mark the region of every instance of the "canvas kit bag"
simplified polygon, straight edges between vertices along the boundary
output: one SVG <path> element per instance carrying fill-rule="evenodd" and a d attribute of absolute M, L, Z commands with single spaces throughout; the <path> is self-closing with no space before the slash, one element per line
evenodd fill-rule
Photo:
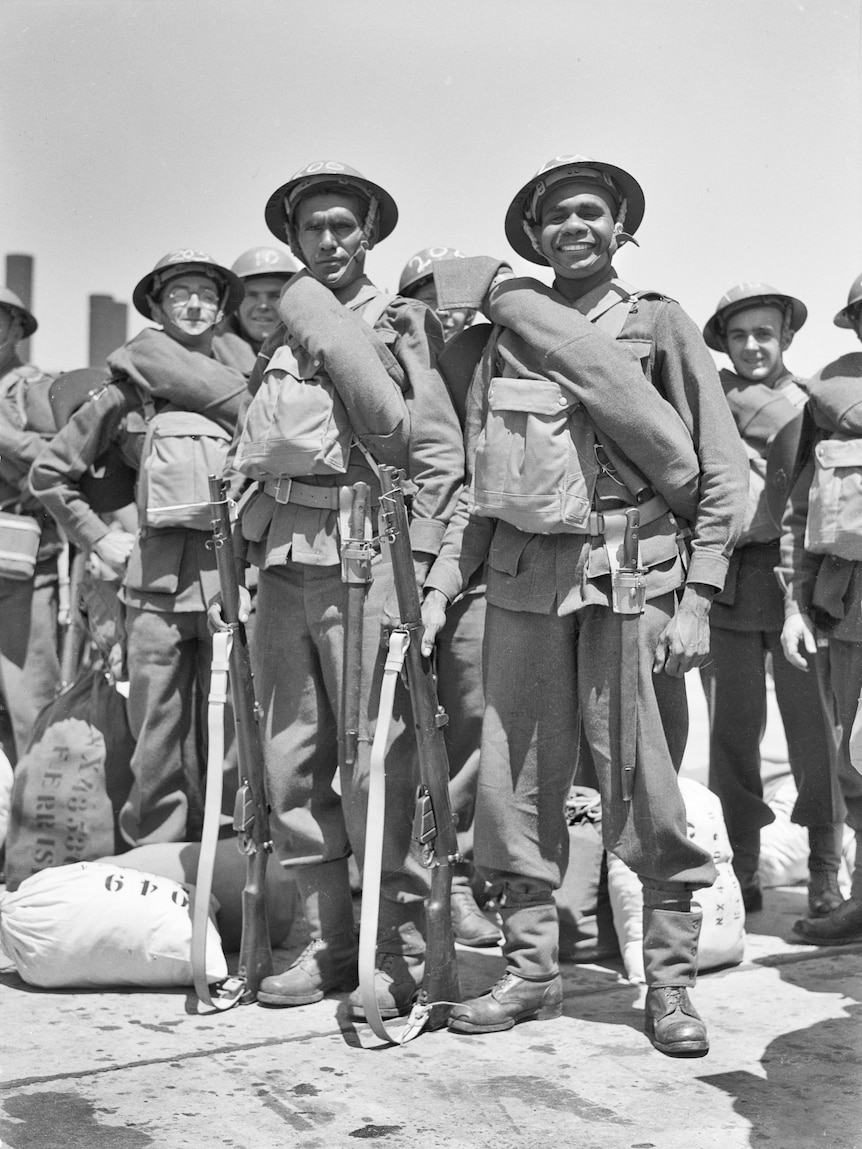
<path fill-rule="evenodd" d="M 117 816 L 132 784 L 130 762 L 135 743 L 129 731 L 125 701 L 98 666 L 91 668 L 39 713 L 30 742 L 15 771 L 6 849 L 6 877 L 8 889 L 15 890 L 23 880 L 43 869 L 115 854 L 124 844 L 117 827 Z"/>
<path fill-rule="evenodd" d="M 154 874 L 102 863 L 82 862 L 45 870 L 30 877 L 15 891 L 0 898 L 0 940 L 25 983 L 42 988 L 153 987 L 189 986 L 192 982 L 190 906 L 194 897 L 194 888 Z M 227 976 L 227 966 L 217 929 L 213 927 L 207 938 L 206 969 L 208 978 L 216 983 Z"/>

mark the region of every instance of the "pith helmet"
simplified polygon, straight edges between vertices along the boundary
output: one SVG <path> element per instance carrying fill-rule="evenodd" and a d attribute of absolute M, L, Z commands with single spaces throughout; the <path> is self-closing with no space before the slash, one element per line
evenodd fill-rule
<path fill-rule="evenodd" d="M 531 262 L 547 265 L 548 261 L 535 250 L 525 230 L 525 226 L 535 226 L 539 221 L 538 210 L 541 200 L 549 188 L 565 179 L 575 178 L 597 184 L 613 195 L 617 203 L 618 219 L 627 235 L 632 236 L 641 224 L 645 208 L 644 194 L 638 182 L 626 171 L 616 166 L 581 155 L 559 156 L 545 163 L 533 177 L 521 188 L 512 201 L 506 215 L 505 228 L 507 239 L 516 252 Z"/>
<path fill-rule="evenodd" d="M 763 306 L 777 306 L 787 312 L 791 330 L 795 333 L 803 326 L 807 318 L 807 308 L 800 300 L 780 291 L 769 284 L 761 282 L 740 282 L 726 291 L 717 304 L 713 315 L 707 322 L 703 330 L 703 337 L 708 346 L 715 351 L 725 352 L 724 331 L 727 320 L 737 312 L 759 304 Z"/>
<path fill-rule="evenodd" d="M 0 307 L 10 310 L 16 316 L 22 320 L 22 338 L 28 338 L 37 330 L 38 326 L 36 319 L 15 293 L 3 285 L 0 289 Z"/>
<path fill-rule="evenodd" d="M 416 287 L 432 277 L 434 262 L 444 259 L 464 258 L 464 253 L 455 248 L 439 246 L 422 249 L 410 258 L 402 271 L 397 292 L 402 295 L 409 294 L 410 289 Z"/>
<path fill-rule="evenodd" d="M 133 302 L 137 311 L 149 319 L 153 318 L 150 306 L 150 298 L 157 294 L 170 279 L 186 272 L 199 271 L 215 279 L 221 286 L 226 297 L 222 307 L 226 316 L 236 310 L 244 295 L 244 288 L 240 279 L 231 271 L 217 263 L 211 256 L 198 250 L 186 248 L 173 251 L 162 257 L 151 271 L 140 280 L 133 291 Z"/>
<path fill-rule="evenodd" d="M 364 177 L 359 171 L 338 161 L 324 160 L 310 163 L 295 173 L 289 180 L 274 191 L 269 198 L 265 210 L 265 220 L 270 231 L 281 241 L 288 239 L 287 229 L 297 203 L 316 188 L 329 186 L 342 189 L 347 194 L 358 191 L 363 198 L 377 205 L 376 216 L 378 223 L 378 240 L 383 240 L 394 230 L 398 219 L 398 209 L 393 197 L 380 186 Z"/>
<path fill-rule="evenodd" d="M 232 273 L 243 280 L 258 276 L 278 276 L 289 277 L 300 270 L 298 263 L 285 251 L 266 246 L 258 246 L 245 251 L 236 259 L 231 268 Z"/>
<path fill-rule="evenodd" d="M 835 325 L 841 328 L 850 329 L 854 326 L 849 314 L 852 308 L 862 300 L 862 273 L 852 283 L 848 293 L 847 305 L 840 311 L 836 315 L 833 321 Z"/>

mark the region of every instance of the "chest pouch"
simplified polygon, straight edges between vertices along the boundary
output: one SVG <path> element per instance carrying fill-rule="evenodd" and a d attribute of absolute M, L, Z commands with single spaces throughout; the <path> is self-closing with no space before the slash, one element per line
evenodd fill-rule
<path fill-rule="evenodd" d="M 590 512 L 598 470 L 595 453 L 595 435 L 592 421 L 577 400 L 559 385 L 546 379 L 493 378 L 488 391 L 488 416 L 478 441 L 472 490 L 472 510 L 478 515 L 500 519 L 528 533 L 588 533 Z"/>
<path fill-rule="evenodd" d="M 261 384 L 248 409 L 236 453 L 236 469 L 253 479 L 264 480 L 272 478 L 344 473 L 347 469 L 353 435 L 345 407 L 328 376 L 318 370 L 318 365 L 301 348 L 293 349 L 284 344 L 275 351 L 263 376 Z"/>
<path fill-rule="evenodd" d="M 834 555 L 845 560 L 862 561 L 862 439 L 855 438 L 835 437 L 820 441 L 814 448 L 814 475 L 810 491 L 804 545 L 806 550 Z"/>
<path fill-rule="evenodd" d="M 148 419 L 138 475 L 137 501 L 142 523 L 151 528 L 181 528 L 211 531 L 212 515 L 209 498 L 208 476 L 223 474 L 231 441 L 229 433 L 202 414 L 166 408 Z"/>

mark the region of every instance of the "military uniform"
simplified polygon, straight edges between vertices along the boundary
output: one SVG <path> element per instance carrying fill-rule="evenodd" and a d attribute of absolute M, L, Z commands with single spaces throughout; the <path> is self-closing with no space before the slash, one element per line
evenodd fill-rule
<path fill-rule="evenodd" d="M 17 579 L 0 576 L 0 689 L 10 719 L 17 756 L 23 755 L 37 715 L 56 695 L 60 687 L 60 669 L 58 653 L 58 555 L 63 546 L 54 520 L 30 493 L 27 484 L 28 469 L 56 428 L 47 399 L 52 377 L 31 366 L 26 366 L 15 356 L 0 379 L 0 509 L 37 518 L 41 531 L 35 572 L 32 579 Z"/>
<path fill-rule="evenodd" d="M 130 764 L 135 782 L 119 816 L 122 833 L 131 844 L 184 840 L 200 831 L 199 825 L 189 824 L 189 794 L 195 794 L 206 761 L 204 711 L 212 649 L 205 610 L 219 589 L 215 557 L 208 530 L 141 527 L 122 582 L 130 689 L 128 703 L 130 726 L 137 745 Z M 40 455 L 31 472 L 31 488 L 79 546 L 89 550 L 110 530 L 81 494 L 80 479 L 115 441 L 129 466 L 138 470 L 146 429 L 141 397 L 154 395 L 156 411 L 169 404 L 189 410 L 205 410 L 208 417 L 232 433 L 245 392 L 249 355 L 245 344 L 234 336 L 215 337 L 211 357 L 186 349 L 161 330 L 146 329 L 109 358 L 114 380 L 82 406 Z"/>
<path fill-rule="evenodd" d="M 601 793 L 604 844 L 638 873 L 644 888 L 644 953 L 647 982 L 646 1027 L 657 1049 L 675 1055 L 701 1055 L 709 1049 L 704 1026 L 686 995 L 694 981 L 700 917 L 691 911 L 691 891 L 713 883 L 713 858 L 688 839 L 685 811 L 676 776 L 686 741 L 687 717 L 684 679 L 654 672 L 654 661 L 667 627 L 676 640 L 677 592 L 686 584 L 695 596 L 721 588 L 741 517 L 745 462 L 711 361 L 700 334 L 676 303 L 655 292 L 636 292 L 618 280 L 610 260 L 624 223 L 634 231 L 643 213 L 643 193 L 628 172 L 581 157 L 562 157 L 547 164 L 515 197 L 506 220 L 507 237 L 516 251 L 539 264 L 586 265 L 582 285 L 574 274 L 548 288 L 530 279 L 492 285 L 483 310 L 496 325 L 473 384 L 467 409 L 466 454 L 472 489 L 465 491 L 426 585 L 432 618 L 441 594 L 451 601 L 482 561 L 487 560 L 487 616 L 483 657 L 485 701 L 475 833 L 475 861 L 503 890 L 504 978 L 486 994 L 452 1009 L 449 1028 L 466 1033 L 492 1032 L 523 1020 L 557 1017 L 562 1007 L 555 891 L 568 862 L 568 830 L 564 814 L 582 727 Z M 638 506 L 641 523 L 638 566 L 644 571 L 645 603 L 639 618 L 613 611 L 612 572 L 623 557 L 621 524 L 626 508 Z M 626 796 L 621 763 L 625 744 L 635 732 L 621 712 L 637 712 L 631 795 Z M 553 242 L 538 205 L 554 195 Z M 680 536 L 689 525 L 690 558 L 680 551 Z"/>
<path fill-rule="evenodd" d="M 685 743 L 687 725 L 684 681 L 651 674 L 656 638 L 674 610 L 674 594 L 686 577 L 677 542 L 678 525 L 670 511 L 641 530 L 641 556 L 647 570 L 647 610 L 640 623 L 639 734 L 636 792 L 631 807 L 621 802 L 618 778 L 611 773 L 612 733 L 618 727 L 619 623 L 610 609 L 610 574 L 602 538 L 584 533 L 530 534 L 501 521 L 469 515 L 469 495 L 464 496 L 439 558 L 425 584 L 453 598 L 472 569 L 487 557 L 489 618 L 485 636 L 486 704 L 476 836 L 477 862 L 496 873 L 528 876 L 557 888 L 565 867 L 568 836 L 562 809 L 572 776 L 579 721 L 583 721 L 602 789 L 604 842 L 644 878 L 696 887 L 714 880 L 712 863 L 689 841 L 676 777 Z M 712 364 L 697 331 L 674 302 L 656 297 L 641 299 L 623 325 L 619 341 L 649 348 L 646 373 L 656 387 L 703 439 L 696 443 L 703 470 L 704 499 L 692 527 L 692 552 L 688 580 L 721 588 L 738 493 L 726 461 L 734 446 Z M 512 369 L 491 350 L 469 400 L 466 461 L 469 473 L 486 416 L 490 381 Z M 516 796 L 541 793 L 540 809 L 531 811 Z M 516 793 L 499 782 L 507 776 L 518 778 Z M 612 493 L 626 497 L 617 484 Z"/>
<path fill-rule="evenodd" d="M 778 572 L 785 594 L 785 616 L 801 613 L 811 617 L 821 636 L 817 656 L 817 667 L 833 718 L 838 741 L 837 772 L 839 814 L 846 808 L 846 821 L 857 834 L 857 861 L 852 883 L 851 899 L 862 902 L 862 775 L 851 761 L 850 742 L 862 687 L 862 563 L 827 553 L 815 553 L 806 549 L 806 528 L 814 469 L 810 462 L 802 469 L 793 488 L 783 521 Z M 818 442 L 837 436 L 854 438 L 862 437 L 862 423 L 854 414 L 862 378 L 862 353 L 853 353 L 839 358 L 805 382 L 815 434 L 809 446 L 814 452 Z M 838 412 L 847 407 L 848 417 L 843 419 Z M 850 397 L 845 404 L 842 393 Z"/>
<path fill-rule="evenodd" d="M 245 506 L 241 523 L 249 561 L 259 568 L 257 636 L 254 652 L 257 689 L 266 717 L 266 760 L 279 856 L 284 863 L 314 863 L 346 858 L 353 849 L 361 859 L 364 840 L 368 755 L 376 717 L 383 662 L 379 635 L 384 604 L 392 597 L 391 568 L 377 557 L 373 565 L 374 577 L 365 603 L 360 754 L 353 775 L 335 782 L 343 642 L 342 619 L 343 600 L 337 506 L 339 488 L 364 480 L 371 489 L 371 521 L 375 524 L 381 486 L 364 452 L 353 446 L 346 471 L 337 475 L 309 475 L 295 481 L 284 503 L 262 485 Z M 415 552 L 437 553 L 463 474 L 463 450 L 455 414 L 434 363 L 442 345 L 438 322 L 423 304 L 395 298 L 388 303 L 374 328 L 402 369 L 410 432 L 404 457 L 411 485 L 411 544 Z M 428 887 L 426 873 L 409 854 L 416 774 L 415 747 L 406 693 L 399 688 L 387 769 L 387 834 L 382 897 L 395 902 L 412 902 L 418 916 Z M 335 297 L 346 309 L 359 315 L 381 295 L 365 276 Z M 382 398 L 373 391 L 361 393 L 344 398 L 349 409 L 366 411 L 372 421 Z M 272 354 L 288 335 L 281 335 L 264 347 L 250 385 L 253 392 Z M 306 488 L 320 492 L 317 506 L 306 505 L 315 500 Z M 389 392 L 395 384 L 384 375 L 384 385 Z"/>
<path fill-rule="evenodd" d="M 798 415 L 808 398 L 796 379 L 786 372 L 771 389 L 723 370 L 720 376 L 734 417 L 748 452 L 752 475 L 748 510 L 742 532 L 731 559 L 725 587 L 714 600 L 712 610 L 710 660 L 701 670 L 710 713 L 710 786 L 721 799 L 736 871 L 745 893 L 759 889 L 756 879 L 760 829 L 774 818 L 763 797 L 759 746 L 766 718 L 766 686 L 764 656 L 771 653 L 775 693 L 787 741 L 789 763 L 799 791 L 791 820 L 833 839 L 833 825 L 841 820 L 841 802 L 833 767 L 832 735 L 827 726 L 816 678 L 789 665 L 780 647 L 780 634 L 784 619 L 783 597 L 774 573 L 779 561 L 779 531 L 767 509 L 765 493 L 766 463 L 771 443 L 779 430 Z M 815 867 L 826 862 L 818 857 Z"/>

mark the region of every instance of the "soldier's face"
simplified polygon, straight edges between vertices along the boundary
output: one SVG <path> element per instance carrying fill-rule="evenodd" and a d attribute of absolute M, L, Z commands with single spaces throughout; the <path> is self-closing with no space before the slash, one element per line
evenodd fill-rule
<path fill-rule="evenodd" d="M 16 344 L 21 337 L 21 323 L 20 318 L 11 311 L 4 307 L 0 307 L 0 347 L 4 347 L 8 344 Z"/>
<path fill-rule="evenodd" d="M 332 290 L 347 286 L 363 275 L 366 249 L 362 228 L 366 208 L 361 198 L 332 192 L 323 192 L 303 198 L 297 206 L 294 221 L 297 240 L 303 260 L 310 273 L 320 282 Z"/>
<path fill-rule="evenodd" d="M 609 267 L 611 260 L 611 245 L 614 237 L 615 205 L 612 196 L 603 192 L 592 185 L 573 180 L 561 184 L 550 191 L 541 206 L 540 245 L 542 252 L 558 276 L 568 279 L 579 279 L 591 276 Z"/>
<path fill-rule="evenodd" d="M 168 333 L 183 342 L 194 341 L 205 335 L 216 323 L 220 314 L 219 308 L 221 289 L 217 282 L 205 275 L 187 272 L 168 281 L 160 293 L 157 304 L 153 309 L 153 318 L 162 324 Z"/>
<path fill-rule="evenodd" d="M 726 322 L 725 339 L 728 354 L 738 375 L 748 381 L 771 384 L 783 373 L 783 352 L 790 343 L 789 333 L 786 329 L 782 309 L 772 306 L 757 306 L 736 313 Z"/>
<path fill-rule="evenodd" d="M 411 294 L 412 298 L 418 299 L 436 312 L 443 328 L 444 340 L 448 341 L 467 327 L 475 315 L 475 311 L 464 308 L 442 309 L 438 308 L 436 287 L 432 279 L 422 284 Z"/>
<path fill-rule="evenodd" d="M 281 292 L 286 280 L 278 276 L 255 276 L 244 280 L 245 295 L 238 309 L 238 314 L 241 327 L 246 336 L 253 341 L 261 343 L 275 330 L 279 322 L 277 307 Z"/>

